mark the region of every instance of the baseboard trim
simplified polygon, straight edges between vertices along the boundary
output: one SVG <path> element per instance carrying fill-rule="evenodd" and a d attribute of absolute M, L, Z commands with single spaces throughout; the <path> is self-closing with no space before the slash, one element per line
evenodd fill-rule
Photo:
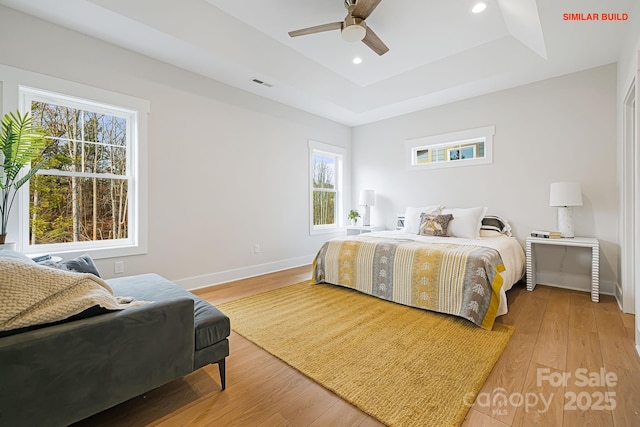
<path fill-rule="evenodd" d="M 560 284 L 546 280 L 537 280 L 537 284 L 571 290 L 587 292 L 592 292 L 590 287 L 577 286 Z M 599 294 L 605 295 L 609 295 L 613 296 L 617 298 L 615 290 L 616 285 L 614 282 L 602 281 L 601 280 L 599 288 Z"/>
<path fill-rule="evenodd" d="M 621 284 L 617 282 L 615 288 L 615 297 L 617 302 L 620 309 L 620 310 L 624 312 L 623 306 L 623 302 L 622 300 L 623 296 Z"/>
<path fill-rule="evenodd" d="M 218 272 L 176 280 L 173 282 L 188 290 L 193 290 L 202 288 L 257 276 L 311 264 L 315 255 L 308 255 L 269 263 L 261 264 L 235 269 Z"/>

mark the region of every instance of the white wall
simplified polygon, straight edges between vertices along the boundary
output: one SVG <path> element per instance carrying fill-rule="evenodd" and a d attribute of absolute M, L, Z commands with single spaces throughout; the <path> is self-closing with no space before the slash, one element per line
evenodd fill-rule
<path fill-rule="evenodd" d="M 376 189 L 379 203 L 372 209 L 373 221 L 393 228 L 395 214 L 407 206 L 440 202 L 452 206 L 487 205 L 492 213 L 509 217 L 521 242 L 532 228 L 555 228 L 555 209 L 548 206 L 548 184 L 561 180 L 581 181 L 585 206 L 576 209 L 576 234 L 597 236 L 601 242 L 601 280 L 612 291 L 618 276 L 619 252 L 617 233 L 618 201 L 616 186 L 616 67 L 611 65 L 439 107 L 352 129 L 296 110 L 31 17 L 0 7 L 0 37 L 7 42 L 0 44 L 0 63 L 146 99 L 151 102 L 149 162 L 149 254 L 124 259 L 126 275 L 155 271 L 188 287 L 201 286 L 308 262 L 328 235 L 308 235 L 307 140 L 312 139 L 349 148 L 353 140 L 352 165 L 354 172 L 352 207 L 356 207 L 357 190 L 367 187 Z M 404 140 L 477 127 L 496 125 L 493 165 L 426 171 L 408 171 L 405 167 Z M 588 253 L 542 255 L 540 276 L 562 269 L 564 281 L 573 286 L 588 288 Z M 104 275 L 112 276 L 114 258 L 97 262 Z M 260 244 L 263 252 L 254 255 L 253 244 Z"/>
<path fill-rule="evenodd" d="M 556 208 L 549 207 L 549 184 L 556 181 L 576 181 L 581 183 L 584 206 L 575 208 L 576 235 L 596 236 L 601 242 L 601 289 L 612 294 L 618 276 L 619 252 L 617 225 L 619 208 L 616 181 L 616 65 L 609 65 L 410 114 L 353 128 L 353 206 L 357 205 L 357 190 L 364 188 L 376 189 L 377 204 L 372 210 L 372 223 L 393 227 L 396 213 L 403 212 L 406 206 L 421 206 L 441 203 L 453 207 L 488 206 L 490 214 L 500 215 L 510 220 L 521 243 L 532 229 L 556 229 Z M 404 143 L 408 139 L 481 127 L 495 124 L 494 164 L 429 170 L 407 170 Z M 590 255 L 588 250 L 555 248 L 549 247 L 539 254 L 539 277 L 541 282 L 554 283 L 585 290 L 590 289 Z"/>
<path fill-rule="evenodd" d="M 309 263 L 324 240 L 331 236 L 309 236 L 308 205 L 308 138 L 350 148 L 351 131 L 348 127 L 284 106 L 171 66 L 8 9 L 0 6 L 0 63 L 149 100 L 151 107 L 149 122 L 149 254 L 125 258 L 125 274 L 157 272 L 190 288 Z M 98 266 L 105 277 L 113 276 L 113 259 L 98 260 Z M 261 245 L 261 252 L 255 255 L 253 248 L 256 243 Z"/>

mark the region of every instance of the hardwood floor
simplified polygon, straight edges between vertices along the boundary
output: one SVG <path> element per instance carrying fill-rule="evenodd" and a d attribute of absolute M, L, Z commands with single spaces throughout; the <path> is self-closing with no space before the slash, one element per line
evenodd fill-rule
<path fill-rule="evenodd" d="M 634 317 L 621 312 L 613 297 L 601 296 L 600 303 L 591 303 L 589 294 L 538 285 L 534 292 L 527 292 L 522 284 L 517 284 L 508 294 L 510 311 L 499 322 L 515 326 L 516 331 L 469 412 L 463 427 L 506 426 L 555 426 L 559 427 L 596 426 L 640 426 L 640 358 L 634 349 Z M 80 422 L 77 426 L 380 426 L 377 421 L 242 337 L 232 332 L 230 339 L 231 353 L 227 360 L 227 389 L 221 393 L 217 366 L 208 366 L 178 380 Z M 310 266 L 289 270 L 199 290 L 194 292 L 211 303 L 216 304 L 299 282 L 310 278 Z M 606 398 L 615 398 L 615 409 L 606 411 Z M 501 396 L 507 405 L 500 406 Z"/>

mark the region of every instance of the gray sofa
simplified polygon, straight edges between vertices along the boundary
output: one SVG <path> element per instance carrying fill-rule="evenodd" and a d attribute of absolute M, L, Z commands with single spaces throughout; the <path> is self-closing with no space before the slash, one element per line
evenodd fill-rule
<path fill-rule="evenodd" d="M 0 426 L 64 426 L 80 420 L 179 378 L 208 364 L 218 363 L 221 380 L 221 389 L 225 389 L 225 357 L 229 355 L 230 322 L 228 317 L 208 303 L 155 273 L 107 280 L 117 296 L 130 296 L 155 303 L 120 311 L 104 313 L 86 313 L 71 320 L 6 336 L 0 337 Z"/>

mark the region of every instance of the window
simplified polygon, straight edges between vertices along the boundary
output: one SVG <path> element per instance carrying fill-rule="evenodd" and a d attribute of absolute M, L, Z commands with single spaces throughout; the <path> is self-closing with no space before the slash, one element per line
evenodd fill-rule
<path fill-rule="evenodd" d="M 343 199 L 343 168 L 345 152 L 342 148 L 309 140 L 310 164 L 310 234 L 316 234 L 326 232 L 334 232 L 341 226 Z"/>
<path fill-rule="evenodd" d="M 492 145 L 495 126 L 488 127 L 408 140 L 405 144 L 409 159 L 409 169 L 415 169 L 464 166 L 492 163 Z"/>
<path fill-rule="evenodd" d="M 29 182 L 29 192 L 20 200 L 24 207 L 22 217 L 21 236 L 23 252 L 52 252 L 97 251 L 97 257 L 123 255 L 146 252 L 146 228 L 141 227 L 140 215 L 144 211 L 142 207 L 140 169 L 140 114 L 138 110 L 62 94 L 21 86 L 19 90 L 22 111 L 31 111 L 34 122 L 42 127 L 49 142 L 42 155 L 43 166 Z"/>

